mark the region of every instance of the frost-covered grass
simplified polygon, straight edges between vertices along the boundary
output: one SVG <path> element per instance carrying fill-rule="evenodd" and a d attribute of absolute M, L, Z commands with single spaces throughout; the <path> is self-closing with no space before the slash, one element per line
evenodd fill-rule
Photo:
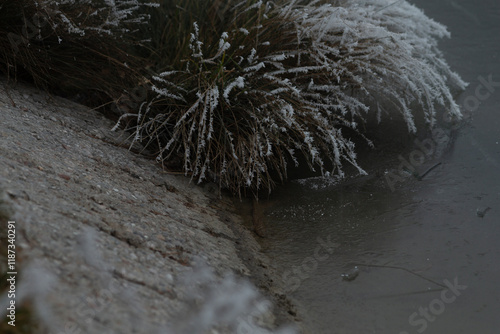
<path fill-rule="evenodd" d="M 299 156 L 305 159 L 311 168 L 326 174 L 345 175 L 342 168 L 346 163 L 354 166 L 363 174 L 362 166 L 357 165 L 354 143 L 345 133 L 347 129 L 358 131 L 361 123 L 374 112 L 380 121 L 387 114 L 401 113 L 411 133 L 417 131 L 412 107 L 418 104 L 428 124 L 433 126 L 436 116 L 436 105 L 443 105 L 452 116 L 459 118 L 461 113 L 450 92 L 450 86 L 464 87 L 465 83 L 451 71 L 437 48 L 437 39 L 450 36 L 445 27 L 426 17 L 422 11 L 404 1 L 391 5 L 391 1 L 377 0 L 359 2 L 293 1 L 266 2 L 260 1 L 219 1 L 213 6 L 202 6 L 196 1 L 181 1 L 181 5 L 164 10 L 172 14 L 164 32 L 165 36 L 181 36 L 177 47 L 165 53 L 165 69 L 152 78 L 155 97 L 137 112 L 136 140 L 157 140 L 160 148 L 160 161 L 180 154 L 183 164 L 183 170 L 197 181 L 212 179 L 237 192 L 244 188 L 271 189 L 275 179 L 285 180 L 289 163 L 298 164 Z M 168 45 L 176 45 L 172 40 Z"/>
<path fill-rule="evenodd" d="M 158 148 L 158 160 L 170 165 L 173 160 L 183 172 L 197 182 L 212 180 L 236 193 L 271 190 L 276 181 L 286 180 L 288 170 L 302 161 L 323 174 L 343 177 L 345 165 L 352 165 L 362 174 L 364 168 L 357 163 L 353 134 L 363 137 L 361 124 L 373 118 L 383 121 L 398 114 L 405 120 L 409 132 L 417 132 L 415 118 L 422 117 L 431 127 L 435 121 L 437 108 L 445 109 L 453 117 L 460 118 L 460 112 L 450 90 L 453 86 L 463 90 L 465 84 L 448 66 L 437 47 L 438 39 L 450 36 L 445 27 L 429 18 L 419 9 L 405 1 L 374 0 L 360 1 L 301 1 L 217 0 L 212 2 L 196 0 L 160 1 L 161 7 L 142 11 L 135 1 L 112 1 L 80 0 L 70 4 L 91 8 L 83 14 L 73 9 L 62 10 L 70 1 L 59 1 L 59 10 L 67 15 L 50 15 L 58 25 L 50 24 L 54 32 L 62 27 L 66 36 L 74 36 L 80 41 L 88 33 L 96 37 L 102 47 L 111 39 L 111 48 L 104 51 L 97 68 L 123 77 L 122 92 L 119 79 L 115 87 L 106 89 L 100 80 L 109 78 L 108 72 L 94 73 L 97 87 L 111 98 L 130 91 L 130 84 L 147 84 L 149 96 L 136 102 L 135 107 L 122 115 L 118 125 L 127 124 L 135 140 Z M 128 42 L 142 47 L 125 47 L 126 52 L 114 52 Z M 88 24 L 83 37 L 80 31 L 82 22 Z M 76 23 L 68 22 L 64 17 L 74 18 Z M 104 8 L 95 14 L 94 7 Z"/>
<path fill-rule="evenodd" d="M 142 79 L 142 65 L 135 52 L 142 46 L 137 30 L 149 21 L 148 9 L 158 5 L 143 0 L 10 0 L 0 2 L 0 70 L 10 78 L 27 78 L 34 81 L 39 86 L 64 95 L 88 95 L 94 98 L 99 97 L 99 101 L 92 101 L 92 104 L 112 100 L 126 88 L 133 87 Z"/>

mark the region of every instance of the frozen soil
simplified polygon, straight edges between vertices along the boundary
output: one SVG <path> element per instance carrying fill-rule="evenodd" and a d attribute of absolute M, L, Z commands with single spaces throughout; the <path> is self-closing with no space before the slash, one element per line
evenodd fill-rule
<path fill-rule="evenodd" d="M 50 96 L 34 88 L 19 83 L 13 86 L 2 80 L 0 94 L 1 125 L 0 138 L 0 181 L 2 226 L 7 218 L 16 222 L 19 273 L 18 297 L 33 309 L 44 331 L 51 333 L 129 333 L 162 332 L 173 323 L 179 324 L 179 314 L 189 322 L 189 311 L 196 318 L 195 306 L 206 302 L 196 291 L 189 280 L 204 262 L 213 273 L 210 280 L 204 286 L 221 284 L 230 272 L 235 275 L 234 282 L 241 282 L 240 277 L 248 279 L 264 297 L 272 301 L 275 307 L 262 317 L 259 328 L 275 329 L 283 324 L 294 323 L 300 328 L 300 314 L 284 293 L 283 284 L 256 242 L 253 233 L 247 229 L 229 197 L 220 197 L 216 187 L 209 184 L 202 187 L 189 183 L 189 178 L 165 172 L 155 161 L 136 153 L 140 147 L 130 150 L 126 135 L 110 131 L 114 123 L 100 114 L 83 106 L 61 98 Z M 233 327 L 217 326 L 211 333 L 223 333 L 238 327 L 233 321 Z M 3 259 L 2 272 L 6 271 Z"/>

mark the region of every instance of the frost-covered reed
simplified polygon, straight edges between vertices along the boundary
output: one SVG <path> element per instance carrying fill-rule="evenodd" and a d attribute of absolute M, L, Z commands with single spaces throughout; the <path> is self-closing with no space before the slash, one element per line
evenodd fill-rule
<path fill-rule="evenodd" d="M 461 113 L 450 91 L 450 86 L 465 87 L 465 83 L 451 71 L 437 48 L 437 39 L 450 36 L 445 27 L 426 17 L 422 11 L 405 1 L 395 3 L 385 0 L 327 2 L 323 1 L 220 1 L 210 8 L 194 6 L 197 1 L 182 1 L 190 26 L 187 32 L 185 17 L 166 26 L 167 36 L 177 32 L 178 26 L 183 26 L 184 40 L 163 71 L 152 77 L 154 97 L 137 112 L 136 140 L 155 140 L 160 146 L 159 160 L 182 159 L 183 171 L 197 181 L 214 180 L 236 192 L 250 188 L 254 193 L 263 188 L 270 191 L 276 179 L 282 180 L 286 178 L 289 163 L 298 164 L 299 158 L 305 158 L 310 167 L 326 174 L 343 176 L 343 165 L 350 164 L 363 173 L 362 167 L 357 164 L 354 143 L 346 134 L 347 130 L 359 131 L 359 125 L 374 113 L 380 122 L 385 114 L 401 113 L 411 133 L 417 131 L 413 106 L 419 105 L 428 124 L 433 126 L 436 116 L 436 105 L 443 105 L 452 116 L 459 118 Z M 201 7 L 205 11 L 196 13 Z"/>
<path fill-rule="evenodd" d="M 10 0 L 0 2 L 0 71 L 13 79 L 19 78 L 32 80 L 39 86 L 66 96 L 87 96 L 86 102 L 95 105 L 113 100 L 125 89 L 129 89 L 142 80 L 142 63 L 139 59 L 137 51 L 144 45 L 138 31 L 150 21 L 149 10 L 157 8 L 159 4 L 146 0 Z"/>
<path fill-rule="evenodd" d="M 437 46 L 438 39 L 451 35 L 444 26 L 427 17 L 423 12 L 406 1 L 374 0 L 359 1 L 235 0 L 122 1 L 100 0 L 21 0 L 17 6 L 46 17 L 47 27 L 19 50 L 17 59 L 7 52 L 3 61 L 9 74 L 19 62 L 38 82 L 75 91 L 90 89 L 115 102 L 124 96 L 132 97 L 132 86 L 145 86 L 148 92 L 121 114 L 118 125 L 127 124 L 134 140 L 155 147 L 158 152 L 157 158 L 171 168 L 177 168 L 197 182 L 214 181 L 236 193 L 270 191 L 276 182 L 285 180 L 290 167 L 302 162 L 325 175 L 343 176 L 347 164 L 364 174 L 363 167 L 358 165 L 353 135 L 364 139 L 360 124 L 372 119 L 391 119 L 399 114 L 411 132 L 417 131 L 416 117 L 424 119 L 430 126 L 434 124 L 438 107 L 447 111 L 452 117 L 460 118 L 460 111 L 451 93 L 453 87 L 464 89 L 465 83 L 449 68 Z M 17 25 L 18 36 L 23 34 L 22 25 Z M 43 52 L 35 57 L 34 46 Z M 0 38 L 0 45 L 9 42 Z M 3 6 L 12 10 L 15 5 Z"/>

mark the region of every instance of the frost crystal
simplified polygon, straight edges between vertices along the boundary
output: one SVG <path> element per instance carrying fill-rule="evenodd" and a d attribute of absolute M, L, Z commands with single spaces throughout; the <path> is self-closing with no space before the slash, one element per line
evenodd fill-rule
<path fill-rule="evenodd" d="M 37 6 L 43 9 L 43 13 L 50 15 L 48 22 L 52 25 L 53 29 L 56 30 L 61 27 L 66 29 L 67 33 L 83 36 L 88 32 L 92 31 L 101 34 L 109 35 L 115 38 L 120 38 L 130 30 L 125 27 L 129 24 L 143 24 L 147 23 L 149 16 L 138 12 L 142 7 L 159 7 L 158 3 L 143 1 L 145 0 L 34 0 Z M 80 9 L 85 9 L 87 13 L 82 12 L 78 14 L 73 13 L 75 8 Z"/>
<path fill-rule="evenodd" d="M 344 176 L 342 166 L 346 163 L 354 165 L 361 174 L 364 170 L 357 164 L 353 141 L 344 133 L 360 132 L 358 124 L 364 123 L 371 113 L 382 123 L 386 114 L 398 114 L 404 119 L 410 132 L 417 131 L 416 117 L 425 119 L 430 126 L 434 123 L 438 105 L 459 119 L 460 111 L 451 94 L 450 87 L 464 88 L 466 84 L 450 70 L 437 47 L 437 40 L 450 35 L 444 26 L 425 16 L 423 12 L 406 1 L 368 0 L 363 2 L 349 1 L 335 2 L 313 1 L 308 4 L 298 1 L 267 3 L 260 1 L 239 2 L 227 15 L 232 16 L 231 24 L 214 40 L 214 32 L 202 24 L 193 23 L 189 39 L 190 56 L 170 71 L 153 77 L 153 91 L 156 95 L 138 128 L 147 136 L 155 137 L 164 144 L 162 154 L 165 159 L 182 153 L 185 171 L 198 181 L 212 179 L 238 192 L 247 186 L 256 192 L 259 188 L 271 189 L 273 185 L 272 171 L 280 179 L 285 180 L 289 161 L 298 164 L 298 156 L 304 157 L 311 168 L 331 175 Z M 116 19 L 124 15 L 112 14 Z M 416 104 L 421 115 L 416 114 Z M 334 166 L 329 170 L 324 166 Z"/>

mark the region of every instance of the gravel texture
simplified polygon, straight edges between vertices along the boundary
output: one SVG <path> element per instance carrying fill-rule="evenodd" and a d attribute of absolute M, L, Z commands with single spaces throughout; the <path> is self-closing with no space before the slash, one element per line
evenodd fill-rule
<path fill-rule="evenodd" d="M 300 324 L 296 308 L 284 294 L 281 282 L 250 231 L 246 229 L 230 198 L 220 197 L 215 187 L 209 184 L 204 187 L 193 185 L 187 177 L 165 173 L 155 161 L 136 153 L 141 147 L 129 148 L 126 135 L 110 131 L 114 123 L 99 113 L 65 99 L 50 96 L 34 88 L 20 84 L 7 85 L 3 80 L 0 84 L 0 107 L 2 118 L 0 125 L 0 215 L 3 224 L 8 216 L 17 223 L 18 264 L 21 268 L 18 298 L 28 301 L 41 322 L 41 328 L 47 333 L 187 333 L 181 322 L 195 323 L 200 320 L 201 305 L 210 304 L 211 292 L 229 281 L 248 288 L 246 281 L 257 287 L 258 292 L 275 305 L 272 311 L 265 309 L 256 324 L 254 320 L 227 320 L 225 325 L 209 326 L 211 333 L 242 331 L 241 322 L 251 322 L 252 331 L 266 333 L 285 323 Z M 217 322 L 222 315 L 215 313 L 210 321 Z M 252 305 L 257 305 L 259 298 L 255 297 Z"/>

